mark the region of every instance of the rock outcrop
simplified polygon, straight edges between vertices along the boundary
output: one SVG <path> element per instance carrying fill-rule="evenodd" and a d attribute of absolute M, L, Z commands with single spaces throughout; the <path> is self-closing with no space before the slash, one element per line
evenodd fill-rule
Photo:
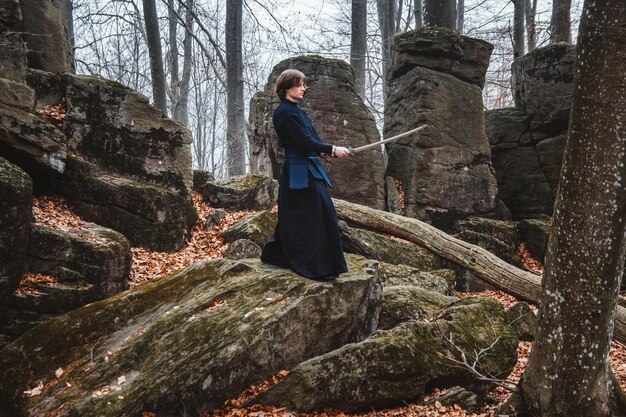
<path fill-rule="evenodd" d="M 130 245 L 127 239 L 118 232 L 89 223 L 61 230 L 33 223 L 30 228 L 30 236 L 28 240 L 28 255 L 25 272 L 44 275 L 45 280 L 23 281 L 21 274 L 18 281 L 22 280 L 20 290 L 13 293 L 6 301 L 8 321 L 0 326 L 0 339 L 11 341 L 54 315 L 64 313 L 91 303 L 114 295 L 127 289 L 131 263 Z"/>
<path fill-rule="evenodd" d="M 160 415 L 180 414 L 181 400 L 188 412 L 196 415 L 218 406 L 252 384 L 264 380 L 279 370 L 291 368 L 305 360 L 367 337 L 375 329 L 380 308 L 382 289 L 374 263 L 352 255 L 348 260 L 351 271 L 332 283 L 317 282 L 300 277 L 287 270 L 263 265 L 259 260 L 231 261 L 220 259 L 197 263 L 172 275 L 51 319 L 6 347 L 0 357 L 0 415 L 67 416 L 139 415 L 146 410 Z M 25 398 L 22 392 L 40 383 L 45 384 L 41 395 Z M 65 371 L 58 378 L 54 372 L 61 367 Z"/>
<path fill-rule="evenodd" d="M 131 261 L 130 243 L 121 233 L 93 224 L 87 223 L 82 226 L 63 231 L 36 224 L 32 224 L 28 257 L 28 268 L 30 272 L 53 276 L 58 279 L 60 283 L 72 284 L 89 290 L 87 300 L 90 302 L 106 298 L 128 289 L 128 278 L 130 273 Z M 70 311 L 69 308 L 60 312 Z"/>
<path fill-rule="evenodd" d="M 531 255 L 542 262 L 543 262 L 547 246 L 548 238 L 551 226 L 551 218 L 547 216 L 543 216 L 535 219 L 526 219 L 519 222 L 518 225 L 520 240 L 524 242 Z"/>
<path fill-rule="evenodd" d="M 538 217 L 540 215 L 551 215 L 559 179 L 562 158 L 569 121 L 575 57 L 575 46 L 565 43 L 557 43 L 535 50 L 513 62 L 512 71 L 515 108 L 499 109 L 486 112 L 486 125 L 501 198 L 509 209 L 513 217 L 519 219 Z"/>
<path fill-rule="evenodd" d="M 27 254 L 32 213 L 32 182 L 29 176 L 19 168 L 0 157 L 0 288 L 0 325 L 6 320 L 6 307 L 10 296 L 18 287 L 23 274 L 26 270 Z"/>
<path fill-rule="evenodd" d="M 267 240 L 273 235 L 277 222 L 277 214 L 267 211 L 260 212 L 251 214 L 244 217 L 226 229 L 222 234 L 225 242 L 230 243 L 240 239 L 248 239 L 255 243 L 260 247 L 264 246 Z"/>
<path fill-rule="evenodd" d="M 278 181 L 261 174 L 252 174 L 252 175 L 228 177 L 222 180 L 212 181 L 208 176 L 202 184 L 200 177 L 194 186 L 194 190 L 201 194 L 204 200 L 208 202 L 212 207 L 217 207 L 232 210 L 263 210 L 271 208 L 276 203 L 278 195 Z"/>
<path fill-rule="evenodd" d="M 20 31 L 28 47 L 28 67 L 53 72 L 73 72 L 72 50 L 69 39 L 68 22 L 71 17 L 67 0 L 50 0 L 46 1 L 34 0 L 18 0 L 23 11 Z"/>
<path fill-rule="evenodd" d="M 519 243 L 518 231 L 516 222 L 490 219 L 476 217 L 472 217 L 467 219 L 459 221 L 459 227 L 461 231 L 453 236 L 466 242 L 480 246 L 510 264 L 521 267 L 521 260 L 517 254 Z"/>
<path fill-rule="evenodd" d="M 429 124 L 428 128 L 414 136 L 399 140 L 388 146 L 389 160 L 386 174 L 401 181 L 404 192 L 404 214 L 430 223 L 447 232 L 456 230 L 456 220 L 473 215 L 498 216 L 497 184 L 491 161 L 491 152 L 485 131 L 482 90 L 486 71 L 493 46 L 484 41 L 459 35 L 452 31 L 440 28 L 423 28 L 396 36 L 394 60 L 389 71 L 389 83 L 385 106 L 385 136 L 391 136 L 411 129 L 422 124 Z"/>
<path fill-rule="evenodd" d="M 452 295 L 452 289 L 455 287 L 456 275 L 454 271 L 450 269 L 441 269 L 424 271 L 416 268 L 405 265 L 396 265 L 383 262 L 380 262 L 379 269 L 379 273 L 382 281 L 385 287 L 398 286 L 413 286 L 446 295 Z"/>
<path fill-rule="evenodd" d="M 252 401 L 303 411 L 331 407 L 349 411 L 362 410 L 396 405 L 416 400 L 434 387 L 460 386 L 480 394 L 485 394 L 489 384 L 477 380 L 470 372 L 451 360 L 460 361 L 463 352 L 471 362 L 476 351 L 492 346 L 489 355 L 485 355 L 479 362 L 480 371 L 497 378 L 506 376 L 512 369 L 516 360 L 517 335 L 508 323 L 508 316 L 498 302 L 492 299 L 478 297 L 463 299 L 449 306 L 431 321 L 411 320 L 388 330 L 378 332 L 361 342 L 348 345 L 324 355 L 313 358 L 292 369 L 287 376 Z"/>
<path fill-rule="evenodd" d="M 385 286 L 383 293 L 383 302 L 379 322 L 378 329 L 387 330 L 392 328 L 399 324 L 412 320 L 424 320 L 432 317 L 434 313 L 446 306 L 451 304 L 459 298 L 447 296 L 439 293 L 414 286 L 408 285 L 406 286 Z"/>
<path fill-rule="evenodd" d="M 264 90 L 256 94 L 251 101 L 250 124 L 251 171 L 263 173 L 278 179 L 284 157 L 282 149 L 278 145 L 278 140 L 272 124 L 272 114 L 279 102 L 274 90 L 276 80 L 281 72 L 289 68 L 300 70 L 306 75 L 309 88 L 301 105 L 311 118 L 321 138 L 327 143 L 340 146 L 359 146 L 375 142 L 380 139 L 373 116 L 364 104 L 354 88 L 354 79 L 350 66 L 343 61 L 313 56 L 300 56 L 282 61 L 274 67 Z M 382 210 L 385 206 L 384 169 L 383 154 L 378 150 L 371 150 L 343 160 L 336 160 L 331 163 L 323 162 L 334 187 L 332 196 Z"/>
<path fill-rule="evenodd" d="M 86 219 L 121 232 L 135 245 L 154 250 L 174 250 L 180 248 L 197 217 L 192 204 L 191 135 L 184 126 L 163 116 L 160 111 L 149 105 L 148 98 L 118 83 L 96 77 L 72 75 L 72 55 L 66 26 L 68 19 L 68 3 L 61 0 L 41 2 L 33 0 L 10 0 L 0 4 L 0 155 L 21 168 L 32 177 L 35 192 L 43 194 L 60 194 L 65 196 L 76 212 Z"/>
<path fill-rule="evenodd" d="M 239 239 L 230 244 L 228 248 L 224 254 L 224 258 L 231 259 L 259 258 L 262 250 L 260 245 L 248 239 Z"/>

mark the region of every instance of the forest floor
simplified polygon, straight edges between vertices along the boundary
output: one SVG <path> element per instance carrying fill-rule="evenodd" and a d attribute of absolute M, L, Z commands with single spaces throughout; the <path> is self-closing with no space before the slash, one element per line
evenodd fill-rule
<path fill-rule="evenodd" d="M 286 375 L 289 371 L 283 370 L 263 382 L 248 388 L 237 398 L 226 401 L 223 407 L 198 417 L 387 417 L 404 416 L 427 417 L 493 417 L 511 393 L 500 387 L 495 387 L 489 394 L 486 402 L 475 412 L 464 411 L 459 405 L 445 406 L 436 401 L 446 390 L 437 390 L 424 398 L 419 402 L 394 408 L 373 410 L 361 413 L 346 413 L 339 410 L 329 409 L 308 413 L 298 413 L 279 408 L 264 406 L 255 406 L 248 408 L 238 408 L 239 405 L 255 395 L 266 390 Z M 229 212 L 216 228 L 204 230 L 204 224 L 212 208 L 202 201 L 201 196 L 194 194 L 193 199 L 199 217 L 185 246 L 177 252 L 156 252 L 138 248 L 131 248 L 133 256 L 129 286 L 134 287 L 143 283 L 174 272 L 199 260 L 222 257 L 227 247 L 220 235 L 229 226 L 250 212 Z M 83 221 L 68 208 L 63 199 L 54 197 L 37 197 L 34 202 L 33 213 L 36 222 L 50 227 L 67 230 L 80 226 Z M 622 388 L 626 392 L 626 346 L 613 341 L 610 353 L 610 363 Z M 518 346 L 518 360 L 507 381 L 515 383 L 520 379 L 529 358 L 532 342 L 520 342 Z M 479 295 L 492 297 L 508 308 L 519 300 L 500 291 L 484 291 L 479 293 L 455 293 L 460 297 Z M 47 277 L 40 274 L 27 274 L 19 291 L 28 291 L 31 281 L 56 281 L 51 277 Z M 522 246 L 520 253 L 528 270 L 541 271 L 540 263 L 528 257 Z M 153 413 L 145 412 L 142 417 L 159 417 Z M 420 405 L 430 400 L 434 400 L 430 405 Z"/>

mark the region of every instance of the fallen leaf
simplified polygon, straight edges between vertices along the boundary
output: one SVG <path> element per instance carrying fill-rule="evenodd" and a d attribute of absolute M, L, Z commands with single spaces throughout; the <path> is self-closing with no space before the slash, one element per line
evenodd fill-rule
<path fill-rule="evenodd" d="M 33 397 L 41 394 L 43 387 L 43 383 L 39 383 L 36 387 L 26 391 L 24 391 L 24 394 L 29 395 L 27 396 Z"/>
<path fill-rule="evenodd" d="M 59 378 L 63 375 L 64 371 L 62 368 L 58 368 L 55 372 L 56 377 Z"/>

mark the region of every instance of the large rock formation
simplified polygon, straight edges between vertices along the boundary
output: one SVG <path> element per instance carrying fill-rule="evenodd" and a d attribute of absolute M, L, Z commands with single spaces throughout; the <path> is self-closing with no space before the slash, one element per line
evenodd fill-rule
<path fill-rule="evenodd" d="M 32 182 L 29 176 L 19 168 L 0 157 L 0 287 L 0 324 L 6 318 L 5 314 L 8 298 L 17 288 L 22 276 L 26 269 L 28 242 L 32 212 Z"/>
<path fill-rule="evenodd" d="M 35 103 L 20 107 L 7 105 L 0 100 L 0 153 L 26 170 L 34 180 L 35 186 L 41 192 L 63 194 L 77 213 L 86 219 L 121 232 L 135 245 L 155 250 L 174 250 L 181 247 L 196 219 L 191 196 L 192 179 L 190 146 L 191 136 L 186 128 L 178 123 L 164 117 L 160 111 L 150 106 L 146 97 L 117 83 L 90 76 L 58 75 L 31 69 L 27 76 L 28 85 L 19 85 L 36 93 L 36 105 L 38 110 L 53 104 L 65 109 L 64 119 L 60 121 L 34 112 Z M 15 100 L 24 104 L 28 101 Z"/>
<path fill-rule="evenodd" d="M 313 56 L 302 56 L 284 60 L 275 66 L 263 91 L 256 94 L 251 101 L 250 127 L 251 168 L 252 172 L 260 172 L 278 179 L 284 157 L 272 124 L 272 113 L 280 101 L 273 91 L 277 77 L 285 69 L 292 68 L 302 71 L 307 77 L 308 89 L 301 106 L 309 114 L 317 131 L 325 142 L 341 146 L 357 146 L 379 141 L 379 134 L 373 117 L 360 98 L 354 88 L 354 79 L 350 66 L 342 61 Z M 343 160 L 335 160 L 331 163 L 323 163 L 333 184 L 332 196 L 383 210 L 385 206 L 384 175 L 384 164 L 382 152 L 376 150 L 371 150 Z"/>
<path fill-rule="evenodd" d="M 68 24 L 70 17 L 69 3 L 65 0 L 49 0 L 45 1 L 35 0 L 19 0 L 21 8 L 24 13 L 20 28 L 22 35 L 28 46 L 28 59 L 29 67 L 52 72 L 73 72 L 73 66 L 72 51 L 69 38 Z"/>
<path fill-rule="evenodd" d="M 73 310 L 89 303 L 109 297 L 127 289 L 131 263 L 130 245 L 127 239 L 118 232 L 89 223 L 68 227 L 54 229 L 40 224 L 32 223 L 30 229 L 30 236 L 28 240 L 28 255 L 25 271 L 30 273 L 23 281 L 20 273 L 18 281 L 22 280 L 20 288 L 9 297 L 5 304 L 8 308 L 6 323 L 0 325 L 0 343 L 12 340 L 54 315 Z M 46 279 L 37 279 L 33 274 L 43 275 Z M 30 218 L 30 204 L 27 209 Z"/>
<path fill-rule="evenodd" d="M 400 140 L 390 145 L 387 174 L 401 181 L 404 192 L 404 215 L 427 221 L 443 230 L 455 230 L 455 220 L 471 215 L 492 216 L 497 212 L 497 185 L 491 162 L 491 153 L 485 132 L 482 89 L 492 47 L 488 42 L 463 36 L 443 28 L 423 28 L 396 36 L 394 60 L 389 71 L 388 90 L 385 106 L 385 137 L 397 134 L 426 123 L 430 126 L 415 136 Z"/>
<path fill-rule="evenodd" d="M 222 180 L 214 181 L 212 176 L 200 175 L 195 175 L 193 189 L 202 195 L 203 199 L 213 207 L 220 207 L 232 210 L 261 210 L 268 209 L 275 205 L 278 197 L 278 181 L 264 175 L 256 174 L 250 175 L 229 177 Z"/>
<path fill-rule="evenodd" d="M 304 362 L 291 371 L 288 375 L 253 401 L 303 411 L 332 407 L 350 411 L 397 405 L 416 400 L 433 388 L 458 385 L 482 394 L 486 393 L 489 383 L 478 381 L 468 370 L 449 359 L 461 362 L 463 354 L 470 363 L 481 349 L 490 349 L 478 362 L 479 372 L 497 378 L 505 377 L 512 369 L 516 361 L 517 334 L 508 322 L 508 316 L 496 300 L 485 298 L 466 298 L 451 305 L 428 321 L 412 320 L 385 331 L 380 331 L 360 343 L 351 344 L 329 353 Z"/>
<path fill-rule="evenodd" d="M 562 158 L 569 121 L 575 57 L 575 46 L 565 43 L 558 43 L 537 49 L 513 62 L 512 66 L 513 88 L 516 108 L 512 108 L 492 110 L 486 113 L 487 132 L 492 150 L 492 158 L 496 173 L 501 198 L 507 206 L 514 218 L 533 218 L 543 214 L 551 215 L 559 179 Z"/>
<path fill-rule="evenodd" d="M 258 246 L 263 247 L 268 239 L 273 235 L 277 222 L 277 214 L 267 211 L 260 212 L 251 214 L 244 217 L 227 228 L 222 234 L 225 242 L 230 243 L 240 239 L 247 239 L 257 244 Z"/>
<path fill-rule="evenodd" d="M 201 262 L 167 277 L 71 312 L 48 321 L 5 348 L 0 356 L 0 414 L 26 416 L 66 416 L 141 415 L 142 411 L 151 411 L 159 415 L 180 415 L 181 401 L 189 413 L 196 415 L 220 405 L 254 383 L 260 382 L 279 370 L 291 368 L 305 360 L 366 337 L 375 329 L 380 308 L 382 288 L 376 270 L 376 264 L 358 257 L 348 259 L 351 271 L 332 284 L 304 279 L 286 270 L 264 265 L 257 260 L 238 261 L 212 260 Z M 45 386 L 41 395 L 25 398 L 22 392 L 40 383 Z M 64 373 L 55 376 L 60 367 Z"/>
<path fill-rule="evenodd" d="M 0 155 L 26 171 L 33 180 L 35 192 L 65 195 L 77 212 L 85 218 L 123 233 L 133 244 L 155 250 L 174 250 L 181 247 L 196 218 L 191 198 L 191 135 L 185 127 L 163 116 L 160 111 L 149 105 L 147 97 L 117 83 L 95 77 L 67 75 L 72 69 L 71 51 L 67 28 L 69 3 L 63 0 L 10 0 L 0 3 Z"/>

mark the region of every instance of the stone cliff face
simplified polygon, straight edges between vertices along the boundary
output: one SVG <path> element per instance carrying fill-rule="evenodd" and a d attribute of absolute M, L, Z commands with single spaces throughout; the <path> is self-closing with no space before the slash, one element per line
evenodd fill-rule
<path fill-rule="evenodd" d="M 128 288 L 132 244 L 154 250 L 176 250 L 182 246 L 197 217 L 192 202 L 191 135 L 185 127 L 165 117 L 139 93 L 112 81 L 94 77 L 69 74 L 72 69 L 66 27 L 66 1 L 11 0 L 0 3 L 0 347 L 52 316 L 116 294 Z M 61 231 L 33 223 L 33 195 L 57 194 L 62 196 L 83 219 L 93 222 Z M 16 291 L 26 272 L 43 274 L 57 280 L 51 285 L 38 283 L 30 294 Z"/>
<path fill-rule="evenodd" d="M 274 68 L 263 91 L 256 94 L 251 101 L 250 122 L 251 172 L 263 173 L 278 179 L 284 156 L 278 142 L 272 123 L 272 113 L 280 101 L 273 91 L 277 77 L 284 70 L 290 68 L 297 69 L 305 73 L 309 87 L 302 102 L 302 107 L 310 116 L 316 129 L 324 141 L 333 145 L 354 147 L 378 141 L 379 135 L 373 117 L 355 91 L 352 70 L 346 62 L 315 56 L 302 56 L 288 59 L 277 64 Z M 339 160 L 324 164 L 334 186 L 333 196 L 372 207 L 382 209 L 385 205 L 384 178 L 384 159 L 379 149 L 357 154 L 349 159 Z"/>
<path fill-rule="evenodd" d="M 567 135 L 575 59 L 575 46 L 564 43 L 557 43 L 534 51 L 514 61 L 512 69 L 514 96 L 516 107 L 512 108 L 492 110 L 486 113 L 487 132 L 492 150 L 492 158 L 496 171 L 501 197 L 515 218 L 533 218 L 543 214 L 551 215 L 559 179 L 562 157 Z"/>
<path fill-rule="evenodd" d="M 196 218 L 191 199 L 191 135 L 185 127 L 163 116 L 160 111 L 149 105 L 147 97 L 117 83 L 95 77 L 74 75 L 61 72 L 71 70 L 64 45 L 68 44 L 63 1 L 37 2 L 23 0 L 3 3 L 0 8 L 0 155 L 32 176 L 35 193 L 54 193 L 64 195 L 78 213 L 86 219 L 122 232 L 134 245 L 157 250 L 174 250 L 181 247 Z M 40 33 L 46 33 L 47 44 L 42 44 Z M 51 106 L 56 109 L 57 117 L 50 117 Z"/>
<path fill-rule="evenodd" d="M 388 147 L 389 157 L 387 175 L 401 181 L 404 191 L 404 215 L 427 221 L 444 230 L 455 230 L 456 220 L 472 215 L 495 216 L 498 206 L 498 192 L 495 174 L 491 162 L 491 153 L 484 129 L 484 115 L 481 91 L 492 48 L 487 42 L 462 36 L 444 29 L 425 28 L 396 36 L 394 60 L 390 69 L 389 87 L 385 105 L 385 136 L 391 136 L 428 123 L 428 128 L 416 136 L 399 140 Z"/>

